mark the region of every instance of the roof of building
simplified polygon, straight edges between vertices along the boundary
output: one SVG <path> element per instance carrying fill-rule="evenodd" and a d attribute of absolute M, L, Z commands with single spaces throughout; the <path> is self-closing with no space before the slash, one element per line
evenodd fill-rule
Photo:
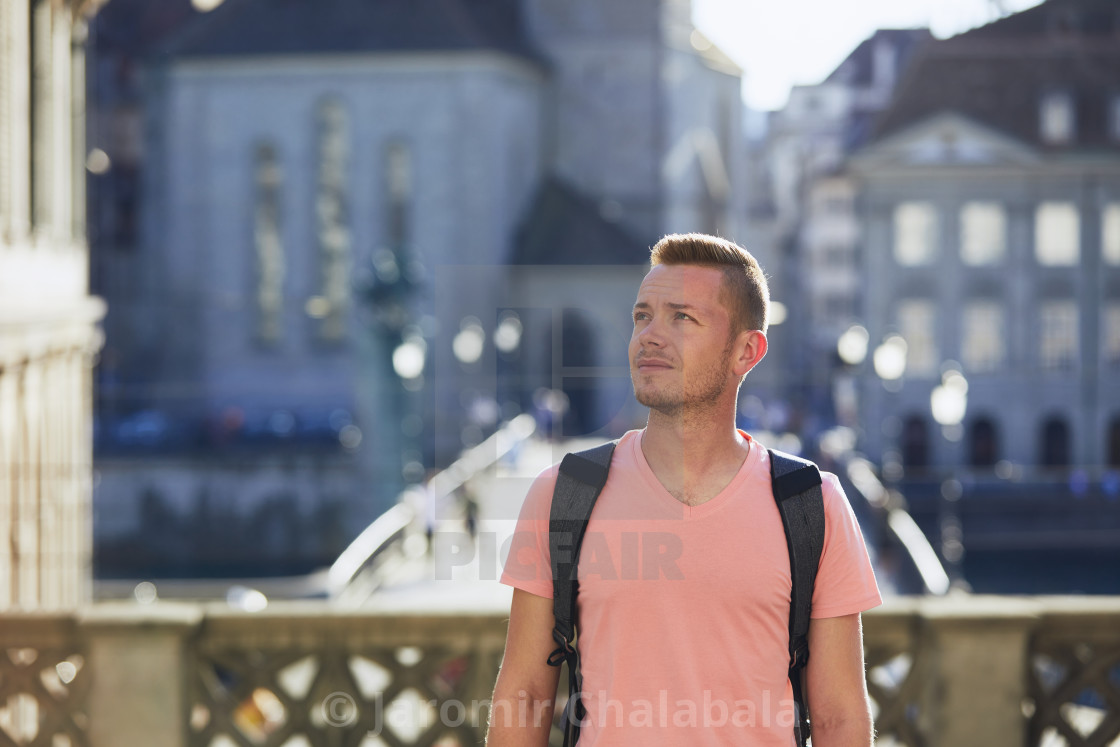
<path fill-rule="evenodd" d="M 143 56 L 151 50 L 158 49 L 166 40 L 198 17 L 199 12 L 194 9 L 190 0 L 109 0 L 93 19 L 90 40 L 95 56 L 111 53 L 118 53 L 130 56 Z"/>
<path fill-rule="evenodd" d="M 540 61 L 525 32 L 519 0 L 226 0 L 219 7 L 197 19 L 170 44 L 166 52 L 179 57 L 275 55 L 352 52 L 435 51 L 495 50 Z"/>
<path fill-rule="evenodd" d="M 953 39 L 985 40 L 990 41 L 1005 39 L 1020 41 L 1030 38 L 1074 37 L 1079 38 L 1115 39 L 1120 29 L 1120 9 L 1114 0 L 1048 0 L 1039 5 L 960 34 Z"/>
<path fill-rule="evenodd" d="M 952 111 L 1043 149 L 1092 149 L 1120 147 L 1110 135 L 1110 105 L 1120 74 L 1120 11 L 1113 0 L 1049 0 L 1043 4 L 960 35 L 921 46 L 896 89 L 892 104 L 877 121 L 875 139 L 895 133 L 941 112 Z M 1042 140 L 1039 124 L 1042 97 L 1051 91 L 1071 94 L 1075 113 L 1075 136 L 1068 145 L 1052 145 Z"/>
<path fill-rule="evenodd" d="M 518 230 L 510 263 L 516 265 L 635 265 L 648 263 L 649 247 L 631 235 L 619 224 L 604 217 L 601 204 L 555 176 L 544 181 Z"/>
<path fill-rule="evenodd" d="M 874 84 L 875 62 L 875 48 L 885 42 L 890 44 L 898 55 L 896 62 L 897 70 L 902 70 L 916 47 L 933 39 L 929 30 L 925 28 L 917 29 L 880 29 L 859 44 L 853 52 L 826 78 L 826 82 L 843 83 L 848 85 L 865 87 Z"/>

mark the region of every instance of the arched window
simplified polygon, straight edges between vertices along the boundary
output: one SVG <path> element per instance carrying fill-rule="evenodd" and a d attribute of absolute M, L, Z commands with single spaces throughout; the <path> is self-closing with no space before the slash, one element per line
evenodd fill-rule
<path fill-rule="evenodd" d="M 1041 431 L 1039 462 L 1041 466 L 1053 468 L 1067 467 L 1071 464 L 1070 430 L 1066 419 L 1060 416 L 1052 416 L 1043 423 Z"/>
<path fill-rule="evenodd" d="M 1113 417 L 1109 426 L 1107 442 L 1108 446 L 1108 451 L 1106 457 L 1107 466 L 1115 468 L 1120 468 L 1120 415 Z"/>
<path fill-rule="evenodd" d="M 321 289 L 313 309 L 315 316 L 321 319 L 320 335 L 324 340 L 339 341 L 344 337 L 346 326 L 346 311 L 350 298 L 351 248 L 348 205 L 347 168 L 349 161 L 349 126 L 347 112 L 341 101 L 333 97 L 321 101 L 318 110 L 318 173 L 315 212 L 317 219 L 317 241 L 320 253 Z"/>
<path fill-rule="evenodd" d="M 929 441 L 928 426 L 925 418 L 919 415 L 910 415 L 904 421 L 901 437 L 901 449 L 904 469 L 921 469 L 929 466 Z"/>
<path fill-rule="evenodd" d="M 980 417 L 972 423 L 969 433 L 969 444 L 970 464 L 975 467 L 993 467 L 999 459 L 999 448 L 998 433 L 995 425 L 992 420 L 986 417 Z"/>
<path fill-rule="evenodd" d="M 256 283 L 255 293 L 257 312 L 256 334 L 259 341 L 265 344 L 276 344 L 283 337 L 283 288 L 286 271 L 286 264 L 280 226 L 281 206 L 282 172 L 275 147 L 269 143 L 262 143 L 256 148 L 254 170 L 255 189 L 253 230 L 255 247 Z"/>

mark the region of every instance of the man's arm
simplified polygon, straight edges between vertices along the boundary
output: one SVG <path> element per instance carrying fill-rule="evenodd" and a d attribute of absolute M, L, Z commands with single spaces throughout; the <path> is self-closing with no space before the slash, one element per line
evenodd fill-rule
<path fill-rule="evenodd" d="M 808 705 L 814 747 L 870 747 L 872 740 L 872 723 L 865 677 L 860 613 L 840 617 L 811 619 L 808 636 L 810 654 L 805 675 Z"/>
<path fill-rule="evenodd" d="M 505 652 L 495 688 L 486 745 L 490 747 L 529 746 L 545 747 L 548 743 L 560 670 L 546 663 L 555 645 L 551 635 L 554 624 L 552 600 L 514 588 Z"/>

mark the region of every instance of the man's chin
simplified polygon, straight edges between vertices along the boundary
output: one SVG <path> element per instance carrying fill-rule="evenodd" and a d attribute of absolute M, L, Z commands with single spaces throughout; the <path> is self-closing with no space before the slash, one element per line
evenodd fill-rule
<path fill-rule="evenodd" d="M 679 401 L 648 392 L 642 392 L 635 390 L 635 397 L 639 404 L 654 410 L 665 411 L 671 411 L 677 409 L 680 405 Z"/>

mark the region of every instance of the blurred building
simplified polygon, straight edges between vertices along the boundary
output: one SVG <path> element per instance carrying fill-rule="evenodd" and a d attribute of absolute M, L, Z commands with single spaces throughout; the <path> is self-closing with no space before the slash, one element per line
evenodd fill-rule
<path fill-rule="evenodd" d="M 861 315 L 862 273 L 858 244 L 860 236 L 855 199 L 855 185 L 847 169 L 847 158 L 869 140 L 875 118 L 889 106 L 894 89 L 916 49 L 932 38 L 927 29 L 885 29 L 864 40 L 821 84 L 793 86 L 786 107 L 767 116 L 764 131 L 750 140 L 750 197 L 751 245 L 772 277 L 772 295 L 785 306 L 786 320 L 773 330 L 773 358 L 759 373 L 768 377 L 769 398 L 792 403 L 792 419 L 774 424 L 810 435 L 830 424 L 828 394 L 838 336 Z"/>
<path fill-rule="evenodd" d="M 1120 467 L 1120 124 L 1120 14 L 1112 0 L 1052 0 L 962 35 L 922 46 L 901 82 L 869 145 L 852 160 L 864 225 L 862 301 L 871 347 L 895 333 L 906 341 L 905 375 L 887 391 L 868 362 L 863 368 L 864 438 L 869 454 L 899 459 L 911 472 L 938 465 L 968 465 L 1010 476 L 1024 465 L 1055 469 Z M 948 369 L 961 372 L 967 383 L 967 412 L 962 423 L 949 412 L 946 439 L 932 417 L 931 395 Z"/>
<path fill-rule="evenodd" d="M 939 549 L 955 580 L 985 591 L 1109 590 L 1120 536 L 1116 507 L 1120 494 L 1120 169 L 1120 98 L 1116 84 L 1120 60 L 1120 13 L 1106 0 L 1053 0 L 944 41 L 921 31 L 882 31 L 869 38 L 821 85 L 795 88 L 785 109 L 768 116 L 767 127 L 749 140 L 750 245 L 771 256 L 774 296 L 786 305 L 788 319 L 770 334 L 778 379 L 764 379 L 774 401 L 788 401 L 788 418 L 767 416 L 810 438 L 836 422 L 858 430 L 860 447 L 900 489 L 911 514 Z"/>
<path fill-rule="evenodd" d="M 93 12 L 97 2 L 0 1 L 0 539 L 0 610 L 53 610 L 73 608 L 90 598 L 91 368 L 102 339 L 97 326 L 105 306 L 88 293 L 84 206 L 84 71 L 85 14 Z"/>
<path fill-rule="evenodd" d="M 632 300 L 650 246 L 664 231 L 707 230 L 735 237 L 742 209 L 739 70 L 692 26 L 688 0 L 385 0 L 227 1 L 205 15 L 173 3 L 112 0 L 101 37 L 158 14 L 170 32 L 118 56 L 101 99 L 125 116 L 103 130 L 107 157 L 124 162 L 124 176 L 104 175 L 114 195 L 100 212 L 114 227 L 99 236 L 96 272 L 110 305 L 101 407 L 101 440 L 119 468 L 106 473 L 120 537 L 137 529 L 142 492 L 158 517 L 185 517 L 209 490 L 209 506 L 251 506 L 264 519 L 269 495 L 284 491 L 293 522 L 331 501 L 342 505 L 344 533 L 353 533 L 394 499 L 397 487 L 477 441 L 503 417 L 541 406 L 542 391 L 564 392 L 554 416 L 568 434 L 618 430 L 634 423 L 624 354 Z M 147 449 L 180 465 L 160 477 L 134 457 Z M 259 467 L 271 476 L 255 489 L 238 488 Z M 321 474 L 334 475 L 329 497 L 315 491 Z M 137 12 L 113 16 L 118 2 Z"/>

